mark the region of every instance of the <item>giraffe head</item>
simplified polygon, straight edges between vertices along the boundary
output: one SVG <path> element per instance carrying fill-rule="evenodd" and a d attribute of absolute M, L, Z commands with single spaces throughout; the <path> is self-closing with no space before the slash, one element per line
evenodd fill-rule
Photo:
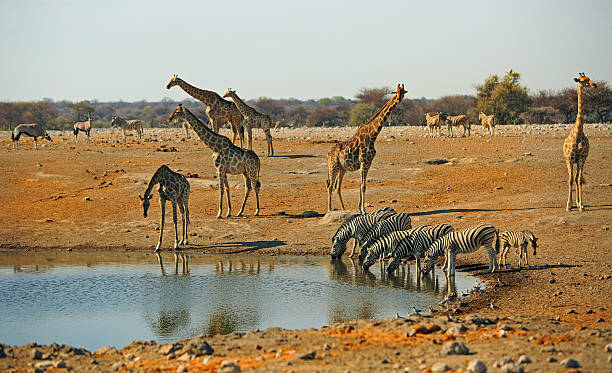
<path fill-rule="evenodd" d="M 579 86 L 584 87 L 591 87 L 595 88 L 597 85 L 589 78 L 584 74 L 586 73 L 579 73 L 579 77 L 578 78 L 574 78 L 574 81 L 578 83 Z"/>
<path fill-rule="evenodd" d="M 148 195 L 143 198 L 143 197 L 139 195 L 139 199 L 141 200 L 143 208 L 143 214 L 146 219 L 148 211 L 148 210 L 150 206 L 150 200 L 151 200 L 153 196 L 152 194 L 148 194 Z"/>
<path fill-rule="evenodd" d="M 227 92 L 223 95 L 223 98 L 227 98 L 233 95 L 237 91 L 230 89 L 232 88 L 228 88 Z"/>
<path fill-rule="evenodd" d="M 182 104 L 178 104 L 177 108 L 172 112 L 167 121 L 170 122 L 171 122 L 176 119 L 179 119 L 184 118 L 185 114 L 183 109 Z"/>
<path fill-rule="evenodd" d="M 167 89 L 169 89 L 174 86 L 179 84 L 179 82 L 183 81 L 177 76 L 179 75 L 174 74 L 173 76 L 166 86 Z"/>
<path fill-rule="evenodd" d="M 395 93 L 398 98 L 398 102 L 402 102 L 401 101 L 403 97 L 407 92 L 404 88 L 404 84 L 398 84 Z"/>

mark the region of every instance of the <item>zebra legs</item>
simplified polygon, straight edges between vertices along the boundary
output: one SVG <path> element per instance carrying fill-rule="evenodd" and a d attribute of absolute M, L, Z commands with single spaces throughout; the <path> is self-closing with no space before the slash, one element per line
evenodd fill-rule
<path fill-rule="evenodd" d="M 492 247 L 491 243 L 489 243 L 485 245 L 485 249 L 487 253 L 489 260 L 489 267 L 487 273 L 491 273 L 495 272 L 498 268 L 497 255 L 494 248 Z"/>

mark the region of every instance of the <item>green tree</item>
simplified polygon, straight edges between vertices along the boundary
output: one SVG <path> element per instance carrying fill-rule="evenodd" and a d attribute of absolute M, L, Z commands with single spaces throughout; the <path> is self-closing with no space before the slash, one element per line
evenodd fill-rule
<path fill-rule="evenodd" d="M 478 110 L 488 114 L 494 113 L 501 124 L 513 124 L 522 123 L 521 114 L 527 111 L 530 103 L 527 88 L 519 85 L 520 74 L 511 70 L 500 80 L 497 75 L 492 75 L 487 78 L 483 85 L 477 86 L 477 90 Z"/>
<path fill-rule="evenodd" d="M 353 106 L 350 112 L 349 125 L 354 126 L 360 126 L 367 122 L 377 112 L 377 108 L 374 104 L 361 102 Z"/>

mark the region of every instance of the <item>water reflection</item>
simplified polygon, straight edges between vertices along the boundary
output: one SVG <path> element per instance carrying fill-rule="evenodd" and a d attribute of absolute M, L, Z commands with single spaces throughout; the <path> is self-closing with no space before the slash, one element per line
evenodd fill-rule
<path fill-rule="evenodd" d="M 162 344 L 200 334 L 225 334 L 277 326 L 285 328 L 309 328 L 359 318 L 394 317 L 396 312 L 405 314 L 414 307 L 424 309 L 437 303 L 448 294 L 467 289 L 474 285 L 475 280 L 458 271 L 456 278 L 446 279 L 434 271 L 425 277 L 417 276 L 414 268 L 406 264 L 390 275 L 378 264 L 364 272 L 357 259 L 332 260 L 308 257 L 283 257 L 189 254 L 180 252 L 175 254 L 125 253 L 72 253 L 0 254 L 0 320 L 0 330 L 9 330 L 0 342 L 12 344 L 23 344 L 34 341 L 41 343 L 67 343 L 93 349 L 106 345 L 122 346 L 136 339 L 155 339 Z"/>

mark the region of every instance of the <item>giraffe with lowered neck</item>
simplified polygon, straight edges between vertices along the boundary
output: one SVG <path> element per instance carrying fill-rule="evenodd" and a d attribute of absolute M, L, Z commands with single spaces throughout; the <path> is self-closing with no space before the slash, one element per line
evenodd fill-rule
<path fill-rule="evenodd" d="M 242 116 L 235 104 L 230 101 L 225 100 L 215 92 L 200 89 L 191 85 L 180 79 L 177 75 L 173 75 L 166 87 L 168 89 L 177 85 L 185 91 L 189 95 L 207 105 L 206 113 L 210 121 L 212 130 L 217 134 L 219 130 L 219 125 L 228 122 L 232 130 L 233 136 L 232 142 L 235 143 L 238 136 L 242 148 L 244 140 L 244 129 L 242 125 Z"/>
<path fill-rule="evenodd" d="M 345 209 L 341 194 L 341 185 L 345 172 L 361 170 L 360 190 L 359 209 L 360 213 L 365 214 L 365 197 L 367 173 L 376 154 L 374 146 L 377 137 L 390 114 L 401 101 L 405 93 L 404 85 L 398 85 L 395 94 L 369 121 L 361 126 L 353 137 L 347 141 L 337 143 L 330 151 L 327 156 L 328 166 L 328 178 L 327 182 L 328 198 L 328 211 L 332 211 L 332 191 L 336 189 L 342 208 Z"/>
<path fill-rule="evenodd" d="M 260 113 L 256 110 L 248 105 L 242 100 L 238 96 L 234 90 L 229 89 L 224 95 L 223 98 L 231 97 L 239 110 L 246 120 L 245 125 L 247 129 L 248 145 L 248 149 L 252 150 L 252 128 L 261 128 L 264 132 L 268 146 L 267 153 L 267 157 L 273 156 L 274 152 L 272 142 L 272 138 L 270 130 L 273 126 L 271 117 L 265 114 Z"/>
<path fill-rule="evenodd" d="M 175 231 L 175 239 L 174 250 L 178 249 L 179 245 L 188 244 L 188 237 L 187 230 L 189 219 L 188 201 L 190 192 L 190 187 L 189 183 L 184 175 L 175 172 L 165 165 L 161 165 L 151 178 L 143 197 L 139 195 L 139 197 L 142 202 L 144 216 L 146 219 L 150 205 L 150 201 L 153 197 L 152 192 L 154 186 L 159 185 L 158 191 L 161 210 L 161 220 L 159 241 L 154 252 L 160 251 L 162 242 L 164 228 L 165 214 L 165 207 L 166 201 L 170 201 L 173 209 L 173 220 Z M 177 204 L 181 213 L 182 227 L 182 236 L 180 242 L 178 239 L 177 216 Z"/>
<path fill-rule="evenodd" d="M 242 216 L 251 189 L 254 189 L 256 198 L 256 209 L 254 215 L 259 215 L 259 192 L 261 185 L 259 179 L 260 165 L 260 161 L 257 155 L 251 150 L 245 150 L 236 146 L 226 137 L 216 133 L 211 130 L 190 111 L 179 104 L 168 119 L 168 123 L 176 119 L 183 119 L 187 120 L 198 136 L 213 152 L 213 160 L 218 175 L 220 196 L 219 197 L 219 207 L 217 218 L 221 218 L 222 213 L 224 188 L 227 193 L 227 200 L 228 208 L 226 217 L 231 216 L 231 206 L 229 185 L 227 179 L 227 174 L 243 174 L 246 188 L 245 195 L 238 216 Z"/>
<path fill-rule="evenodd" d="M 578 104 L 576 121 L 569 135 L 564 141 L 563 150 L 568 172 L 568 199 L 566 208 L 569 212 L 572 208 L 572 185 L 575 180 L 576 184 L 576 205 L 580 211 L 584 211 L 584 206 L 582 200 L 582 184 L 584 183 L 583 172 L 583 167 L 589 152 L 589 142 L 583 130 L 583 116 L 584 112 L 583 101 L 583 89 L 590 87 L 596 87 L 596 84 L 592 81 L 583 73 L 579 73 L 579 77 L 574 79 L 577 84 L 577 96 Z M 573 173 L 574 163 L 576 167 L 575 179 Z"/>

